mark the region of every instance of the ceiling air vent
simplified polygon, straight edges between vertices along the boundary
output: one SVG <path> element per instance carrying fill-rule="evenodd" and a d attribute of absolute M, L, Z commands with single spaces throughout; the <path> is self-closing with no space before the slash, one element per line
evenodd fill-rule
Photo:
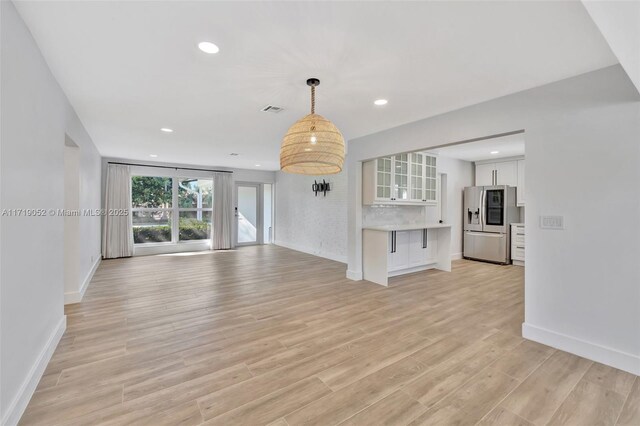
<path fill-rule="evenodd" d="M 277 113 L 282 111 L 283 109 L 284 108 L 272 105 L 267 105 L 260 110 L 263 112 L 268 112 Z"/>

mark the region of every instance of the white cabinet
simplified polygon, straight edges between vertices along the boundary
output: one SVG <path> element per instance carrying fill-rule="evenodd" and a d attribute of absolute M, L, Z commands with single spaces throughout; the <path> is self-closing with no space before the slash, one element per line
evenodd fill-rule
<path fill-rule="evenodd" d="M 517 161 L 511 161 L 507 162 L 499 162 L 495 163 L 495 168 L 496 184 L 499 185 L 517 186 Z"/>
<path fill-rule="evenodd" d="M 511 258 L 514 265 L 524 266 L 525 256 L 525 228 L 523 224 L 511 224 Z"/>
<path fill-rule="evenodd" d="M 375 198 L 381 200 L 391 200 L 392 196 L 392 157 L 385 157 L 375 160 L 375 174 L 374 178 L 375 184 Z"/>
<path fill-rule="evenodd" d="M 516 196 L 517 206 L 525 206 L 525 160 L 517 160 L 517 192 Z"/>
<path fill-rule="evenodd" d="M 372 282 L 387 286 L 389 277 L 435 268 L 445 271 L 451 271 L 451 225 L 437 224 L 425 225 L 427 231 L 422 228 L 417 229 L 411 226 L 400 226 L 398 230 L 395 226 L 377 226 L 363 228 L 362 252 L 363 278 Z"/>
<path fill-rule="evenodd" d="M 518 183 L 518 174 L 517 161 L 504 161 L 506 162 L 484 163 L 476 164 L 476 186 L 484 186 L 505 185 L 517 187 Z"/>
<path fill-rule="evenodd" d="M 400 154 L 394 156 L 393 188 L 392 193 L 393 200 L 404 201 L 409 201 L 409 154 Z"/>
<path fill-rule="evenodd" d="M 409 237 L 409 251 L 408 266 L 413 267 L 421 265 L 425 263 L 426 257 L 425 247 L 424 240 L 424 230 L 411 230 Z"/>
<path fill-rule="evenodd" d="M 362 197 L 364 205 L 379 204 L 437 204 L 437 157 L 424 153 L 408 153 L 379 158 L 363 164 L 363 192 Z"/>
<path fill-rule="evenodd" d="M 410 268 L 429 264 L 435 261 L 437 254 L 437 231 L 433 229 L 431 233 L 426 229 L 419 230 L 414 230 L 410 231 L 409 240 L 409 258 L 408 265 Z"/>
<path fill-rule="evenodd" d="M 475 186 L 490 186 L 494 185 L 494 164 L 476 164 L 475 168 L 476 174 Z"/>
<path fill-rule="evenodd" d="M 410 237 L 410 231 L 394 231 L 389 232 L 388 271 L 394 271 L 406 269 L 409 267 Z"/>
<path fill-rule="evenodd" d="M 389 272 L 399 271 L 422 266 L 436 262 L 437 252 L 437 230 L 432 230 L 433 232 L 423 229 L 418 230 L 400 231 L 395 231 L 389 232 L 388 255 L 387 263 Z"/>

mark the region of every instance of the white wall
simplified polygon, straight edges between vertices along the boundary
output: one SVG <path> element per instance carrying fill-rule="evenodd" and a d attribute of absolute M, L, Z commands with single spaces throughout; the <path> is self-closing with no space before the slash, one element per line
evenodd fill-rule
<path fill-rule="evenodd" d="M 345 263 L 347 259 L 347 171 L 343 170 L 340 174 L 321 176 L 309 176 L 276 172 L 275 244 Z M 325 196 L 320 192 L 316 197 L 311 189 L 314 181 L 323 179 L 330 183 L 331 189 Z"/>
<path fill-rule="evenodd" d="M 634 83 L 638 91 L 640 91 L 640 2 L 634 1 L 613 1 L 591 0 L 582 0 L 583 4 L 618 60 Z"/>
<path fill-rule="evenodd" d="M 66 133 L 79 146 L 81 159 L 80 169 L 82 184 L 80 195 L 80 208 L 100 208 L 100 156 L 50 71 L 33 39 L 10 1 L 2 1 L 0 5 L 1 25 L 1 98 L 0 205 L 2 209 L 62 209 L 64 202 L 64 146 Z M 25 407 L 65 327 L 63 264 L 63 216 L 48 216 L 41 217 L 0 217 L 0 224 L 0 300 L 1 338 L 0 404 L 3 424 L 15 424 Z M 91 269 L 91 257 L 97 258 L 100 250 L 99 217 L 81 218 L 80 277 L 85 276 Z"/>
<path fill-rule="evenodd" d="M 361 189 L 362 169 L 359 161 L 400 152 L 405 152 L 524 129 L 527 146 L 526 194 L 527 204 L 525 222 L 527 233 L 527 246 L 525 276 L 525 322 L 522 329 L 525 337 L 640 375 L 640 251 L 640 229 L 631 225 L 640 214 L 640 166 L 640 96 L 624 70 L 618 65 L 409 124 L 351 141 L 349 153 L 349 263 L 347 277 L 361 277 Z M 545 230 L 538 227 L 539 215 L 563 215 L 567 228 L 562 231 Z"/>
<path fill-rule="evenodd" d="M 438 159 L 438 173 L 447 173 L 447 208 L 445 222 L 451 225 L 451 253 L 454 258 L 461 258 L 463 249 L 462 245 L 463 241 L 463 188 L 469 186 L 473 186 L 475 178 L 475 171 L 473 163 L 466 161 L 440 156 Z M 437 213 L 432 208 L 428 208 L 427 213 L 428 218 L 433 215 L 435 218 Z"/>

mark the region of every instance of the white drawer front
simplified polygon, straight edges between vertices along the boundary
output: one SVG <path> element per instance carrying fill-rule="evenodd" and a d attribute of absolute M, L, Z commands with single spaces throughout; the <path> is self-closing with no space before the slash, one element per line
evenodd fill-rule
<path fill-rule="evenodd" d="M 515 245 L 524 246 L 525 240 L 525 235 L 523 234 L 513 234 L 512 237 L 512 243 Z"/>
<path fill-rule="evenodd" d="M 512 246 L 512 252 L 511 254 L 512 260 L 516 260 L 523 261 L 525 260 L 525 252 L 524 248 L 520 248 L 519 246 Z"/>

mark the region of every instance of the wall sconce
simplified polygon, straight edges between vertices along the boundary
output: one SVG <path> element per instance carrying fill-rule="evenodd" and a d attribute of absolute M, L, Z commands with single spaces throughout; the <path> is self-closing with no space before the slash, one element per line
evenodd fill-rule
<path fill-rule="evenodd" d="M 326 198 L 326 193 L 331 190 L 330 189 L 330 184 L 328 183 L 323 179 L 322 183 L 319 183 L 315 180 L 313 185 L 312 183 L 312 190 L 315 194 L 316 198 L 318 194 L 318 192 L 322 192 Z"/>

